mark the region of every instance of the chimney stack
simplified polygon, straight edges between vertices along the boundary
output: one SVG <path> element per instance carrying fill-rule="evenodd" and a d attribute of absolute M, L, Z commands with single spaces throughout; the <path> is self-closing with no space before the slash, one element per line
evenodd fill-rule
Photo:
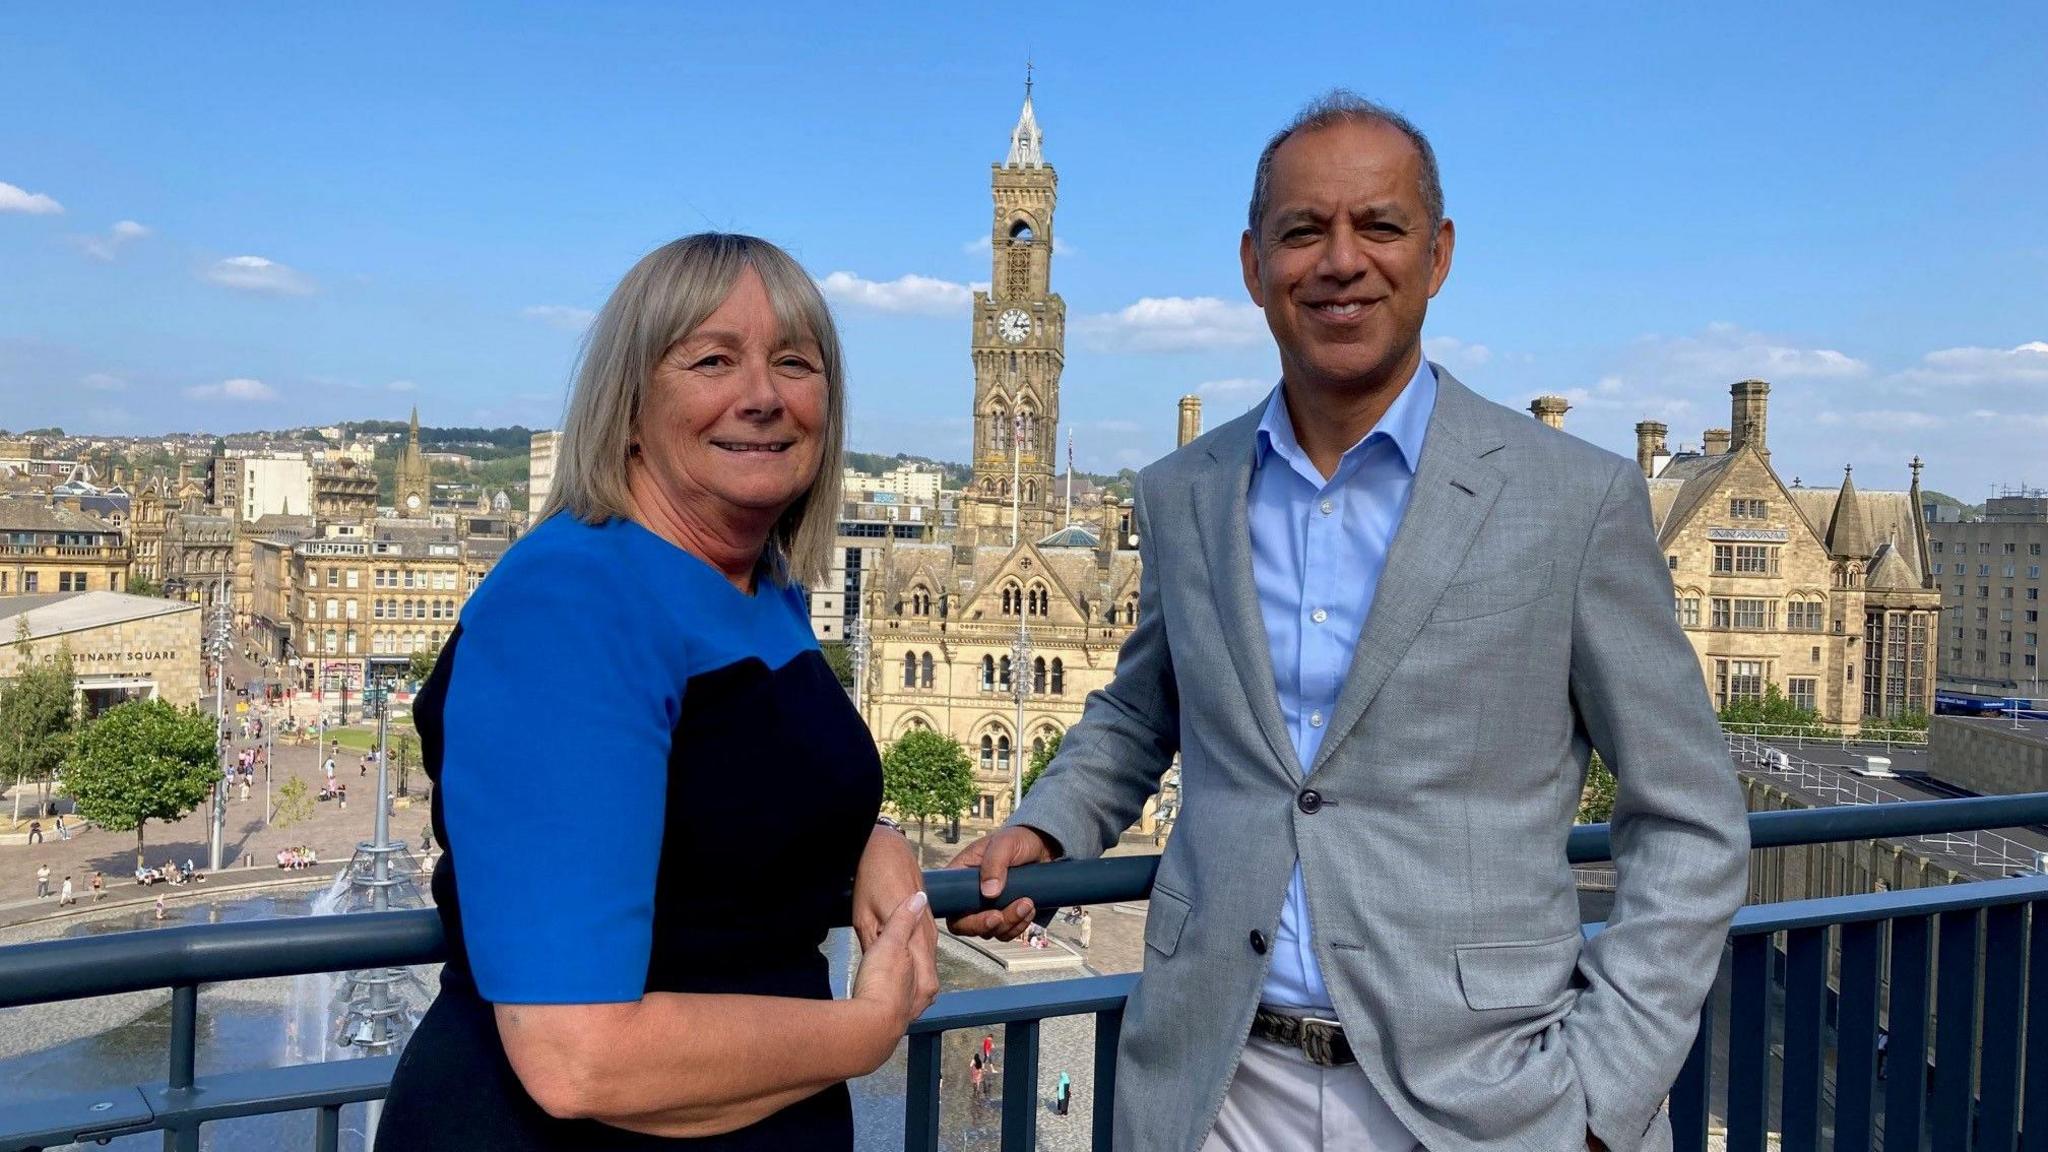
<path fill-rule="evenodd" d="M 1768 460 L 1769 454 L 1766 437 L 1769 382 L 1752 379 L 1738 382 L 1731 386 L 1731 415 L 1732 447 L 1751 445 Z"/>
<path fill-rule="evenodd" d="M 1198 395 L 1187 395 L 1180 398 L 1178 405 L 1178 428 L 1177 447 L 1184 447 L 1200 436 L 1202 429 L 1202 421 L 1201 416 L 1202 402 Z"/>
<path fill-rule="evenodd" d="M 1637 462 L 1646 479 L 1654 477 L 1659 467 L 1658 457 L 1669 457 L 1665 441 L 1669 430 L 1664 423 L 1652 421 L 1643 421 L 1635 425 L 1637 441 Z"/>
<path fill-rule="evenodd" d="M 1727 428 L 1710 428 L 1704 432 L 1704 454 L 1708 456 L 1717 456 L 1727 453 L 1730 447 L 1731 433 Z"/>
<path fill-rule="evenodd" d="M 1552 395 L 1539 397 L 1530 403 L 1529 409 L 1533 416 L 1550 428 L 1562 431 L 1564 426 L 1564 417 L 1571 407 L 1564 398 Z"/>

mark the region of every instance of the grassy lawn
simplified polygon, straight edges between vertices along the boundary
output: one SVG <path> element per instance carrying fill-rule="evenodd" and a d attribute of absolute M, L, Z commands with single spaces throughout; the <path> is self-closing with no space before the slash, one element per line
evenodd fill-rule
<path fill-rule="evenodd" d="M 329 747 L 337 746 L 360 752 L 370 750 L 376 746 L 377 736 L 374 728 L 367 729 L 348 728 L 331 730 L 324 739 Z M 391 724 L 388 740 L 394 746 L 403 735 L 417 739 L 411 730 L 409 723 L 402 724 L 396 721 Z"/>

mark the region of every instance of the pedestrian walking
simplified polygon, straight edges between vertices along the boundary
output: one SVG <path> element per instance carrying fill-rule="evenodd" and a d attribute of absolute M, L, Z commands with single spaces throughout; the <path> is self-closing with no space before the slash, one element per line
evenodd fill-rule
<path fill-rule="evenodd" d="M 166 906 L 164 897 L 160 894 L 156 898 L 154 902 L 154 920 L 161 921 L 166 918 Z"/>
<path fill-rule="evenodd" d="M 32 845 L 45 842 L 40 820 L 31 820 L 28 843 Z"/>
<path fill-rule="evenodd" d="M 69 905 L 76 903 L 72 878 L 67 874 L 62 881 L 60 892 L 60 908 Z"/>
<path fill-rule="evenodd" d="M 347 795 L 345 782 L 337 786 L 336 795 L 338 802 L 338 807 L 340 811 L 345 811 L 347 806 Z"/>
<path fill-rule="evenodd" d="M 250 799 L 251 781 L 251 777 L 246 773 L 242 778 L 240 786 L 240 800 L 246 802 Z"/>
<path fill-rule="evenodd" d="M 1090 947 L 1092 932 L 1092 918 L 1088 910 L 1084 908 L 1081 912 L 1079 926 L 1079 943 L 1084 950 Z"/>
<path fill-rule="evenodd" d="M 981 1049 L 984 1063 L 993 1066 L 993 1034 L 985 1033 L 981 1041 Z"/>
<path fill-rule="evenodd" d="M 54 825 L 60 841 L 68 841 L 70 837 L 69 831 L 61 814 L 54 818 Z"/>
<path fill-rule="evenodd" d="M 335 772 L 335 764 L 334 760 L 331 756 L 326 759 L 324 767 L 326 779 L 331 790 L 334 782 Z"/>
<path fill-rule="evenodd" d="M 1071 1082 L 1068 1073 L 1062 1069 L 1059 1075 L 1055 1092 L 1055 1105 L 1057 1114 L 1063 1117 L 1067 1116 L 1069 1112 L 1071 1093 Z"/>
<path fill-rule="evenodd" d="M 433 833 L 431 821 L 422 826 L 420 840 L 422 854 L 430 854 L 433 850 Z"/>
<path fill-rule="evenodd" d="M 39 866 L 36 873 L 37 889 L 37 899 L 47 898 L 50 894 L 50 887 L 49 882 L 50 870 L 47 864 Z"/>
<path fill-rule="evenodd" d="M 970 1064 L 970 1082 L 976 1099 L 986 1095 L 986 1086 L 982 1056 L 977 1052 L 972 1056 Z"/>
<path fill-rule="evenodd" d="M 94 896 L 95 904 L 99 903 L 105 894 L 105 888 L 103 876 L 99 871 L 95 870 L 92 874 L 89 885 Z"/>

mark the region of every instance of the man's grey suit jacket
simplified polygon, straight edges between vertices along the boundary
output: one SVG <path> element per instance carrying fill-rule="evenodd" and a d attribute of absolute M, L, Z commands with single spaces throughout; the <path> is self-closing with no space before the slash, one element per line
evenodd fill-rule
<path fill-rule="evenodd" d="M 1145 929 L 1145 970 L 1125 1012 L 1115 1096 L 1117 1149 L 1193 1152 L 1212 1126 L 1246 1039 L 1268 962 L 1252 936 L 1273 937 L 1297 853 L 1304 872 L 1318 961 L 1365 1075 L 1429 1150 L 1582 1149 L 1589 1129 L 1616 1152 L 1670 1145 L 1662 1102 L 1692 1041 L 1732 915 L 1744 896 L 1748 840 L 1742 796 L 1693 652 L 1675 621 L 1670 580 L 1651 523 L 1645 482 L 1633 464 L 1477 396 L 1438 367 L 1440 387 L 1408 505 L 1321 751 L 1304 780 L 1281 714 L 1251 567 L 1247 504 L 1259 411 L 1248 413 L 1145 469 L 1136 486 L 1142 570 L 1139 619 L 1110 685 L 1096 693 L 1012 821 L 1049 833 L 1071 858 L 1099 856 L 1133 820 L 1178 751 L 1183 807 L 1160 866 Z M 1585 943 L 1565 848 L 1591 750 L 1598 749 L 1620 780 L 1612 821 L 1619 888 L 1607 930 Z"/>

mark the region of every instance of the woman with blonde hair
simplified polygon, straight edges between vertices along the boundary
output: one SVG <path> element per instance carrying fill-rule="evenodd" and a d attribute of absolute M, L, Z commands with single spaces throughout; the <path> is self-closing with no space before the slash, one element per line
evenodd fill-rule
<path fill-rule="evenodd" d="M 875 1070 L 936 993 L 935 940 L 917 865 L 901 835 L 877 820 L 882 779 L 874 745 L 813 639 L 800 580 L 821 576 L 833 543 L 844 420 L 844 370 L 829 311 L 811 279 L 780 249 L 752 237 L 708 233 L 677 240 L 640 260 L 595 319 L 569 405 L 553 489 L 541 518 L 472 596 L 414 706 L 443 854 L 432 883 L 451 951 L 438 997 L 398 1063 L 377 1150 L 450 1149 L 852 1149 L 849 1079 Z M 846 916 L 848 890 L 864 956 L 850 998 L 833 1000 L 820 943 Z"/>

